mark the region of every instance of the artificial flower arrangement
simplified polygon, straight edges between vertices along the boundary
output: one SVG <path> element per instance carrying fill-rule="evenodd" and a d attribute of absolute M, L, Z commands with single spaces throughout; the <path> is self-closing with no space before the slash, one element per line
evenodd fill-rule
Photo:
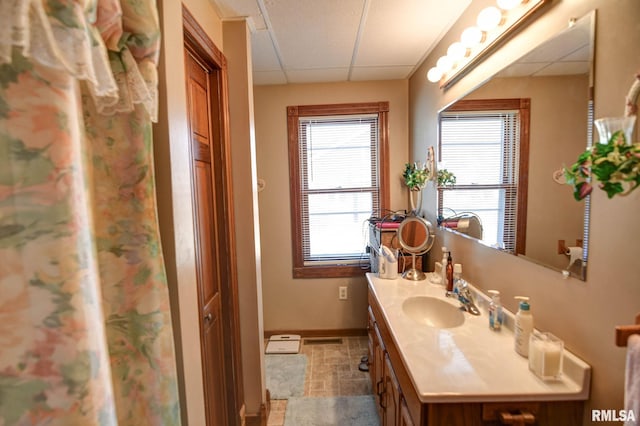
<path fill-rule="evenodd" d="M 454 173 L 449 171 L 446 169 L 440 169 L 442 170 L 438 170 L 437 175 L 438 186 L 443 187 L 448 187 L 452 186 L 456 184 L 456 177 Z"/>
<path fill-rule="evenodd" d="M 566 183 L 574 187 L 574 198 L 579 201 L 583 199 L 592 192 L 591 175 L 600 182 L 599 187 L 607 193 L 608 198 L 612 198 L 616 195 L 627 195 L 640 185 L 640 143 L 627 144 L 624 132 L 621 130 L 614 133 L 607 143 L 598 143 L 580 154 L 576 163 L 569 167 L 564 169 Z"/>
<path fill-rule="evenodd" d="M 403 173 L 403 177 L 405 181 L 406 186 L 412 191 L 418 191 L 422 190 L 425 186 L 427 181 L 431 178 L 432 172 L 426 164 L 420 164 L 413 162 L 415 163 L 405 163 L 405 169 Z"/>
<path fill-rule="evenodd" d="M 606 143 L 597 143 L 579 155 L 577 162 L 568 168 L 564 167 L 564 175 L 567 184 L 573 186 L 574 198 L 579 201 L 583 199 L 592 192 L 591 175 L 600 182 L 598 186 L 607 193 L 608 198 L 612 198 L 616 195 L 628 195 L 640 185 L 640 143 L 627 142 L 624 129 L 613 132 Z M 625 100 L 625 112 L 624 116 L 629 128 L 626 134 L 630 137 L 638 110 L 637 104 L 640 94 L 640 72 L 637 73 Z M 602 140 L 603 132 L 599 132 Z M 598 126 L 600 120 L 596 120 Z"/>
<path fill-rule="evenodd" d="M 404 173 L 403 171 L 403 176 L 406 186 L 412 191 L 419 191 L 424 188 L 426 184 L 432 177 L 433 173 L 426 164 L 406 163 Z M 447 187 L 455 185 L 456 181 L 456 177 L 454 173 L 449 171 L 446 169 L 438 169 L 436 175 L 438 186 Z"/>

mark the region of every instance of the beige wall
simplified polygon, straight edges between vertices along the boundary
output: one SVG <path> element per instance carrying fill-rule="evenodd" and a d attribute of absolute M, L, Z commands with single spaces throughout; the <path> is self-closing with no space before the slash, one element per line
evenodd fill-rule
<path fill-rule="evenodd" d="M 496 78 L 471 93 L 466 99 L 515 98 L 527 98 L 531 99 L 530 124 L 530 142 L 528 183 L 527 228 L 525 256 L 561 270 L 568 266 L 567 256 L 557 253 L 558 240 L 565 240 L 568 246 L 575 245 L 575 240 L 583 238 L 584 203 L 575 203 L 570 186 L 557 184 L 552 178 L 553 172 L 563 166 L 571 164 L 586 147 L 589 88 L 589 75 L 525 78 Z"/>
<path fill-rule="evenodd" d="M 390 101 L 389 122 L 390 136 L 391 208 L 396 209 L 408 209 L 407 193 L 400 179 L 409 152 L 407 131 L 408 121 L 408 81 L 394 81 L 276 86 L 255 86 L 254 91 L 258 169 L 258 177 L 265 180 L 266 187 L 259 195 L 262 253 L 264 320 L 264 330 L 316 330 L 362 328 L 366 327 L 366 283 L 364 277 L 332 279 L 292 279 L 292 259 L 287 146 L 287 129 L 286 106 L 293 105 L 324 104 L 381 101 Z M 345 301 L 338 300 L 338 286 L 348 286 L 349 299 Z"/>
<path fill-rule="evenodd" d="M 160 228 L 168 278 L 177 358 L 182 420 L 184 424 L 204 424 L 204 400 L 200 351 L 199 325 L 196 281 L 192 199 L 191 194 L 190 166 L 183 51 L 182 6 L 180 2 L 165 0 L 158 3 L 162 33 L 162 48 L 159 66 L 159 122 L 154 127 L 154 147 Z M 197 18 L 217 46 L 222 46 L 221 23 L 207 0 L 186 0 L 185 5 Z"/>
<path fill-rule="evenodd" d="M 233 190 L 235 211 L 238 288 L 244 391 L 247 415 L 256 415 L 260 413 L 261 404 L 266 400 L 264 375 L 262 293 L 260 258 L 260 237 L 259 233 L 253 101 L 251 66 L 250 35 L 248 27 L 244 20 L 223 22 L 224 50 L 228 61 L 229 89 L 229 107 Z"/>
<path fill-rule="evenodd" d="M 181 1 L 164 0 L 159 2 L 163 46 L 159 66 L 159 85 L 160 103 L 159 122 L 154 128 L 154 150 L 156 165 L 158 204 L 163 249 L 168 276 L 178 365 L 179 386 L 183 424 L 200 425 L 205 424 L 203 384 L 201 363 L 194 245 L 192 193 L 188 135 L 183 47 L 183 35 Z M 263 370 L 261 365 L 262 343 L 260 288 L 259 284 L 259 240 L 254 237 L 254 218 L 252 202 L 256 162 L 251 157 L 253 128 L 251 105 L 250 54 L 244 21 L 223 24 L 208 0 L 185 0 L 185 5 L 203 28 L 213 42 L 227 57 L 229 68 L 234 74 L 229 83 L 231 97 L 230 130 L 233 147 L 233 158 L 235 198 L 239 268 L 240 322 L 243 360 L 245 406 L 247 414 L 257 414 L 264 399 Z M 237 174 L 236 169 L 247 171 Z"/>
<path fill-rule="evenodd" d="M 615 346 L 613 338 L 615 325 L 632 323 L 635 316 L 640 310 L 640 263 L 636 260 L 640 249 L 640 224 L 637 219 L 640 203 L 640 190 L 629 196 L 608 200 L 602 191 L 595 190 L 592 199 L 588 273 L 586 282 L 573 279 L 563 280 L 559 273 L 507 254 L 501 253 L 449 233 L 438 236 L 437 245 L 445 244 L 452 250 L 454 261 L 464 264 L 465 278 L 483 289 L 495 288 L 501 291 L 506 307 L 513 311 L 515 307 L 513 296 L 520 294 L 531 296 L 532 310 L 538 328 L 551 331 L 564 339 L 568 348 L 593 366 L 591 399 L 588 404 L 585 423 L 590 424 L 590 409 L 621 409 L 623 402 L 625 350 Z M 437 111 L 484 81 L 505 64 L 510 63 L 538 41 L 565 28 L 570 18 L 582 16 L 597 8 L 595 90 L 595 118 L 620 115 L 624 112 L 624 98 L 640 65 L 636 47 L 640 45 L 640 3 L 636 0 L 573 0 L 553 1 L 541 16 L 449 90 L 443 91 L 426 80 L 426 72 L 467 25 L 471 25 L 480 9 L 494 2 L 484 0 L 474 2 L 410 80 L 410 131 L 413 144 L 412 155 L 422 159 L 427 148 L 425 141 L 435 140 Z M 435 213 L 433 199 L 426 198 L 425 205 L 432 218 Z"/>

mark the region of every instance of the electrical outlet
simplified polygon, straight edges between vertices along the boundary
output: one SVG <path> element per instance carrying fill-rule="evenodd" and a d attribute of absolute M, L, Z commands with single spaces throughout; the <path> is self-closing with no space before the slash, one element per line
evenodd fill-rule
<path fill-rule="evenodd" d="M 348 299 L 347 287 L 345 286 L 340 286 L 339 289 L 339 298 L 340 300 L 344 300 Z"/>

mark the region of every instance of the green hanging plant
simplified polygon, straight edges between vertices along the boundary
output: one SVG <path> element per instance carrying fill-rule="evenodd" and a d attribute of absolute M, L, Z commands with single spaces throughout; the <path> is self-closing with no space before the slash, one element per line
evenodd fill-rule
<path fill-rule="evenodd" d="M 628 144 L 623 131 L 616 131 L 607 143 L 598 143 L 580 154 L 576 163 L 569 167 L 564 167 L 564 175 L 567 183 L 573 187 L 574 198 L 579 201 L 583 199 L 592 192 L 591 175 L 599 182 L 598 186 L 607 193 L 608 198 L 612 198 L 616 195 L 627 195 L 640 185 L 640 143 Z"/>

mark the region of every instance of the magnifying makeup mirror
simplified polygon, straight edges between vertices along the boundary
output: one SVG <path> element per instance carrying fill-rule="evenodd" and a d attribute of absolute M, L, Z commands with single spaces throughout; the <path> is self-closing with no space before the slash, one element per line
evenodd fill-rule
<path fill-rule="evenodd" d="M 423 218 L 415 216 L 412 216 L 405 219 L 400 225 L 397 231 L 398 239 L 399 243 L 403 250 L 411 254 L 412 258 L 412 267 L 401 275 L 404 279 L 415 281 L 423 280 L 427 277 L 423 272 L 416 269 L 415 264 L 416 255 L 421 255 L 427 253 L 433 246 L 435 239 L 434 229 L 431 223 Z"/>

